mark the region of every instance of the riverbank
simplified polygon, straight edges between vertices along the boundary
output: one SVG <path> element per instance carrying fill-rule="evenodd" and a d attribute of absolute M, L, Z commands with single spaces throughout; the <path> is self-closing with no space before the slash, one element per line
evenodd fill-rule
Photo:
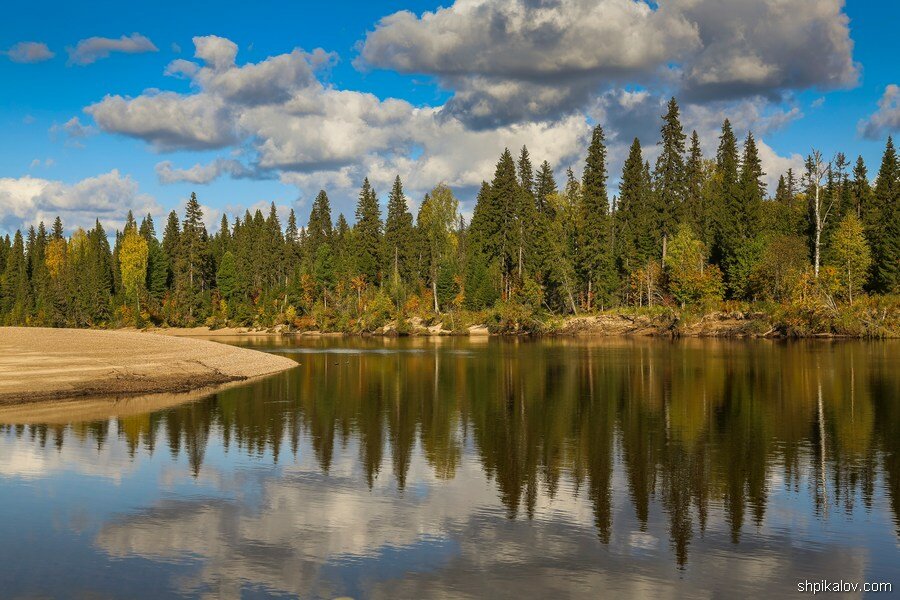
<path fill-rule="evenodd" d="M 272 374 L 297 366 L 295 362 L 283 357 L 204 340 L 182 338 L 135 331 L 59 329 L 4 327 L 0 329 L 0 405 L 85 397 L 112 397 L 167 393 L 180 393 Z"/>
<path fill-rule="evenodd" d="M 212 329 L 205 327 L 151 329 L 156 333 L 180 337 L 240 337 L 289 335 L 317 337 L 322 336 L 421 336 L 456 336 L 525 335 L 591 337 L 620 337 L 766 338 L 783 339 L 824 338 L 851 338 L 864 339 L 900 337 L 900 316 L 894 311 L 878 311 L 826 318 L 816 315 L 753 310 L 712 311 L 702 315 L 672 308 L 613 310 L 591 314 L 563 317 L 548 315 L 539 316 L 518 314 L 515 318 L 503 318 L 494 313 L 456 313 L 439 318 L 424 319 L 419 317 L 388 321 L 382 326 L 368 330 L 325 330 L 294 327 L 283 324 L 271 328 L 231 327 Z"/>

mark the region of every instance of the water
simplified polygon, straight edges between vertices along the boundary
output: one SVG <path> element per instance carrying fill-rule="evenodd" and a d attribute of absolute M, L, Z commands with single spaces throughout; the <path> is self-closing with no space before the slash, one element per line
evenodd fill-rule
<path fill-rule="evenodd" d="M 351 597 L 364 598 L 479 597 L 499 598 L 796 595 L 799 581 L 891 582 L 900 591 L 900 343 L 822 342 L 805 343 L 630 340 L 579 341 L 322 339 L 261 340 L 237 342 L 293 357 L 300 365 L 293 371 L 183 405 L 140 413 L 120 402 L 115 417 L 94 422 L 0 425 L 0 597 Z"/>

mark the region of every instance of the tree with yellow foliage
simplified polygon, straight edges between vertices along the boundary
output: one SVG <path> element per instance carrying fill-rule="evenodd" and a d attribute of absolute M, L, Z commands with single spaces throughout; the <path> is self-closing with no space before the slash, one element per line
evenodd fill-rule
<path fill-rule="evenodd" d="M 146 279 L 149 253 L 149 247 L 147 241 L 140 235 L 135 227 L 126 228 L 125 234 L 122 239 L 119 257 L 120 263 L 122 283 L 128 299 L 134 301 L 137 311 L 136 315 L 140 313 L 140 294 L 144 287 Z"/>

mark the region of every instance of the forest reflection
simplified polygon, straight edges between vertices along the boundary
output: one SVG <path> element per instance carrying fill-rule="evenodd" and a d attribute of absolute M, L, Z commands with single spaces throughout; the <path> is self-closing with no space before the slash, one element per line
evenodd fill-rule
<path fill-rule="evenodd" d="M 437 479 L 453 479 L 465 455 L 472 453 L 494 485 L 509 518 L 532 518 L 540 497 L 573 494 L 589 498 L 598 539 L 608 544 L 612 529 L 614 484 L 623 481 L 638 527 L 644 532 L 654 504 L 665 513 L 670 543 L 678 565 L 686 564 L 691 540 L 705 531 L 712 506 L 722 510 L 733 543 L 740 543 L 744 526 L 762 524 L 773 485 L 810 494 L 810 510 L 823 519 L 833 512 L 871 511 L 876 495 L 889 498 L 897 536 L 900 532 L 900 383 L 895 343 L 801 343 L 631 340 L 599 341 L 559 340 L 542 341 L 384 340 L 300 340 L 277 348 L 300 363 L 292 372 L 164 411 L 92 423 L 0 426 L 0 432 L 61 449 L 72 438 L 101 450 L 113 437 L 126 444 L 131 454 L 169 452 L 175 460 L 185 455 L 192 473 L 199 476 L 212 439 L 226 450 L 282 461 L 287 452 L 295 456 L 304 438 L 311 444 L 319 470 L 327 475 L 337 452 L 353 441 L 369 488 L 387 470 L 402 494 L 413 457 L 420 452 Z"/>

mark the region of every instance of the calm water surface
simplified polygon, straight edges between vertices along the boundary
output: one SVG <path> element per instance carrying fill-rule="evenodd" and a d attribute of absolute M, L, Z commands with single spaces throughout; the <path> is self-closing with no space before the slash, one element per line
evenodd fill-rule
<path fill-rule="evenodd" d="M 800 580 L 888 581 L 900 590 L 900 343 L 802 343 L 626 340 L 586 341 L 260 339 L 240 343 L 293 357 L 300 365 L 290 372 L 173 408 L 89 422 L 0 424 L 0 598 L 337 597 L 380 598 L 471 597 L 507 598 L 796 596 Z"/>

